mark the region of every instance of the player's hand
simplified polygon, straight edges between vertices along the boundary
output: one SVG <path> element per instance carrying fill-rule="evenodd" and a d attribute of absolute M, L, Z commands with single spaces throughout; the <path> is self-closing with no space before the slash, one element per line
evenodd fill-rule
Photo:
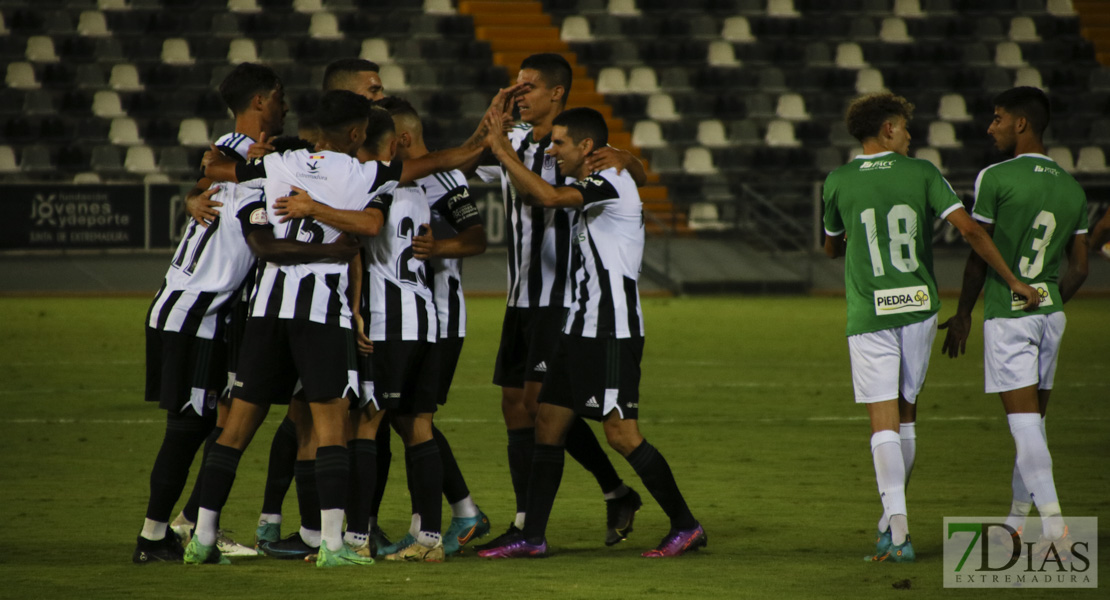
<path fill-rule="evenodd" d="M 955 358 L 965 353 L 967 340 L 970 334 L 971 322 L 971 316 L 957 314 L 938 326 L 938 328 L 947 330 L 945 338 L 942 345 L 942 353 L 947 354 L 951 358 Z"/>
<path fill-rule="evenodd" d="M 356 343 L 358 350 L 361 354 L 373 354 L 373 342 L 366 336 L 364 328 L 364 322 L 361 315 L 357 312 L 353 312 L 352 317 L 352 323 L 356 338 Z"/>
<path fill-rule="evenodd" d="M 507 152 L 513 152 L 510 142 L 500 127 L 501 117 L 495 113 L 491 113 L 486 115 L 486 124 L 487 126 L 485 140 L 491 151 L 499 160 L 503 160 Z"/>
<path fill-rule="evenodd" d="M 423 224 L 419 230 L 419 234 L 412 237 L 412 248 L 414 258 L 421 260 L 427 260 L 436 256 L 436 241 L 428 224 Z"/>
<path fill-rule="evenodd" d="M 616 168 L 618 174 L 627 168 L 629 159 L 636 160 L 634 156 L 629 152 L 608 146 L 593 150 L 586 158 L 586 166 L 589 172 L 596 172 L 605 170 L 609 168 Z"/>
<path fill-rule="evenodd" d="M 268 141 L 266 132 L 262 132 L 258 141 L 254 143 L 249 147 L 247 157 L 249 159 L 253 159 L 260 158 L 275 151 L 275 147 Z"/>
<path fill-rule="evenodd" d="M 298 187 L 293 187 L 290 195 L 279 198 L 274 202 L 274 215 L 282 217 L 280 222 L 283 223 L 296 218 L 304 218 L 313 216 L 316 204 L 316 202 L 308 195 L 307 191 Z"/>
<path fill-rule="evenodd" d="M 1041 299 L 1039 291 L 1031 286 L 1021 282 L 1017 282 L 1010 287 L 1013 293 L 1024 298 L 1026 302 L 1022 309 L 1024 311 L 1031 311 L 1037 308 Z"/>
<path fill-rule="evenodd" d="M 185 201 L 185 208 L 188 214 L 202 227 L 206 227 L 219 216 L 218 208 L 223 206 L 222 202 L 211 200 L 211 197 L 220 190 L 220 186 L 212 186 L 208 190 L 196 195 L 188 196 Z"/>
<path fill-rule="evenodd" d="M 336 241 L 329 244 L 328 245 L 334 249 L 336 262 L 343 263 L 347 263 L 358 254 L 359 249 L 361 245 L 359 238 L 356 236 L 341 232 Z"/>

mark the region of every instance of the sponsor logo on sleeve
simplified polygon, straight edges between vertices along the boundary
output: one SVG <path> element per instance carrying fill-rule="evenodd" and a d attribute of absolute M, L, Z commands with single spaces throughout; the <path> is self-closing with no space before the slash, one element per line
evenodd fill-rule
<path fill-rule="evenodd" d="M 1044 307 L 1053 306 L 1052 299 L 1046 284 L 1042 283 L 1029 283 L 1030 286 L 1037 290 L 1040 300 L 1039 307 Z M 1024 298 L 1011 291 L 1011 310 L 1016 311 L 1022 309 L 1026 302 Z"/>
<path fill-rule="evenodd" d="M 877 315 L 885 315 L 924 311 L 931 310 L 931 299 L 927 286 L 913 286 L 901 288 L 873 291 L 875 311 Z"/>

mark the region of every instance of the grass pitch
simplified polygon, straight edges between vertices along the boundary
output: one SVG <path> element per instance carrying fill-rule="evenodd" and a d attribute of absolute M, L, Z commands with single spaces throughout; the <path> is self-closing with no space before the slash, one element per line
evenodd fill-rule
<path fill-rule="evenodd" d="M 996 596 L 999 591 L 942 589 L 942 517 L 1006 513 L 1014 448 L 998 399 L 982 393 L 981 333 L 973 336 L 967 357 L 950 361 L 935 348 L 929 380 L 919 401 L 918 456 L 909 491 L 910 522 L 919 562 L 907 565 L 864 563 L 880 508 L 876 495 L 865 408 L 853 405 L 842 298 L 718 298 L 645 300 L 647 339 L 642 388 L 642 431 L 666 455 L 693 511 L 709 534 L 707 550 L 675 560 L 645 562 L 637 554 L 655 545 L 668 528 L 662 511 L 648 496 L 629 540 L 611 549 L 603 546 L 605 508 L 594 481 L 570 460 L 549 527 L 550 559 L 529 561 L 487 561 L 469 555 L 437 565 L 379 563 L 373 567 L 322 572 L 309 565 L 261 558 L 236 560 L 232 567 L 134 566 L 129 560 L 145 509 L 148 474 L 165 425 L 161 411 L 142 402 L 144 299 L 0 299 L 0 371 L 3 375 L 0 421 L 0 598 L 254 598 L 441 597 L 668 598 L 673 597 L 834 598 Z M 1064 514 L 1087 516 L 1110 518 L 1110 434 L 1107 368 L 1110 301 L 1081 298 L 1068 305 L 1069 324 L 1047 427 Z M 489 383 L 503 308 L 501 300 L 475 298 L 470 303 L 469 335 L 450 400 L 436 420 L 451 441 L 474 496 L 500 533 L 514 514 L 497 389 Z M 274 414 L 245 455 L 222 523 L 242 542 L 251 542 L 260 504 L 270 437 L 281 415 Z M 409 522 L 400 444 L 394 439 L 395 462 L 380 521 L 388 534 L 400 536 Z M 1008 594 L 1014 597 L 1104 597 L 1095 590 L 1024 590 Z M 644 489 L 625 461 L 609 452 L 626 482 Z M 1110 535 L 1101 535 L 1103 577 L 1110 577 Z M 286 501 L 286 532 L 298 523 L 293 492 Z M 955 309 L 951 299 L 941 313 L 942 321 Z M 910 590 L 895 590 L 892 584 L 906 580 Z"/>

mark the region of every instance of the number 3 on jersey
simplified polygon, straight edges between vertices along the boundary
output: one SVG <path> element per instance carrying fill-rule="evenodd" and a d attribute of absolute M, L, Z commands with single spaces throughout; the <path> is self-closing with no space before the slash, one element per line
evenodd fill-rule
<path fill-rule="evenodd" d="M 1045 253 L 1052 239 L 1056 226 L 1055 214 L 1047 211 L 1040 211 L 1032 225 L 1032 229 L 1037 230 L 1043 227 L 1044 231 L 1042 237 L 1034 237 L 1032 241 L 1032 250 L 1037 253 L 1031 262 L 1028 256 L 1021 256 L 1019 263 L 1019 270 L 1021 275 L 1028 279 L 1036 278 L 1043 270 Z"/>
<path fill-rule="evenodd" d="M 908 205 L 899 204 L 892 207 L 887 215 L 886 223 L 889 240 L 889 261 L 898 271 L 909 273 L 917 270 L 919 263 L 916 255 L 917 215 Z M 885 274 L 884 262 L 878 241 L 879 233 L 877 227 L 874 207 L 861 212 L 860 217 L 865 229 L 869 253 L 874 276 L 879 277 Z"/>

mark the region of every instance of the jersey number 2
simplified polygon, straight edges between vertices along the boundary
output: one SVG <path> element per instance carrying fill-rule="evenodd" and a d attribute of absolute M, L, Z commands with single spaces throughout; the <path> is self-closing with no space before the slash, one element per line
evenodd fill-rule
<path fill-rule="evenodd" d="M 888 213 L 886 221 L 888 235 L 890 239 L 889 248 L 890 263 L 899 271 L 909 273 L 917 270 L 919 264 L 916 253 L 917 215 L 908 205 L 900 204 L 893 206 Z M 867 239 L 868 248 L 874 276 L 883 276 L 885 272 L 884 263 L 878 241 L 878 233 L 874 207 L 861 212 L 860 219 L 864 226 Z"/>
<path fill-rule="evenodd" d="M 426 277 L 423 264 L 414 272 L 408 266 L 409 261 L 412 260 L 414 252 L 412 248 L 411 241 L 415 226 L 411 217 L 404 217 L 402 220 L 398 229 L 398 237 L 404 240 L 408 241 L 408 245 L 402 250 L 398 259 L 397 268 L 398 277 L 400 280 L 408 283 L 425 285 Z M 417 235 L 424 233 L 423 231 L 416 232 Z"/>

